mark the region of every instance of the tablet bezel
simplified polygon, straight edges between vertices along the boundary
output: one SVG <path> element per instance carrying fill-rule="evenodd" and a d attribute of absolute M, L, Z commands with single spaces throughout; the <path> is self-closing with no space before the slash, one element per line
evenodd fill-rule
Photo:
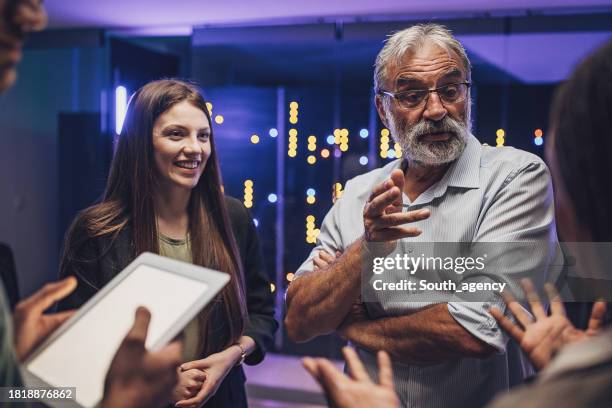
<path fill-rule="evenodd" d="M 144 265 L 155 268 L 184 277 L 205 283 L 209 288 L 198 298 L 183 316 L 178 320 L 150 347 L 149 351 L 157 351 L 174 339 L 187 325 L 217 294 L 230 281 L 230 275 L 200 266 L 161 256 L 153 253 L 145 252 L 140 255 L 82 306 L 72 317 L 63 324 L 32 353 L 22 365 L 25 376 L 28 380 L 26 385 L 34 385 L 44 387 L 54 387 L 41 378 L 29 371 L 28 366 L 58 338 L 67 331 L 84 316 L 101 300 L 133 272 L 137 267 Z M 75 399 L 71 401 L 45 401 L 45 404 L 55 407 L 82 407 Z M 99 406 L 101 401 L 96 405 Z"/>

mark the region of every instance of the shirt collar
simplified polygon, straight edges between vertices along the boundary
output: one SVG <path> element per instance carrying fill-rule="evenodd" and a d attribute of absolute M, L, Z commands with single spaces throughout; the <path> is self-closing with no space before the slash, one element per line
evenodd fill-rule
<path fill-rule="evenodd" d="M 460 156 L 450 167 L 443 179 L 447 180 L 446 184 L 449 186 L 464 188 L 480 188 L 480 182 L 481 144 L 471 133 L 468 137 L 464 150 Z"/>
<path fill-rule="evenodd" d="M 470 189 L 476 189 L 480 187 L 481 144 L 471 133 L 468 137 L 465 148 L 458 159 L 452 163 L 442 179 L 425 191 L 411 204 L 414 205 L 421 205 L 429 203 L 434 199 L 443 196 L 449 186 Z M 394 169 L 399 168 L 405 169 L 402 160 L 397 160 L 387 169 L 386 176 Z"/>

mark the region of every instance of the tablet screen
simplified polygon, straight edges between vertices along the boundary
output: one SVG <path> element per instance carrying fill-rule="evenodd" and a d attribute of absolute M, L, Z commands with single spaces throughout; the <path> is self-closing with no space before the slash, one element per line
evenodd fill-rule
<path fill-rule="evenodd" d="M 28 370 L 52 386 L 63 387 L 76 387 L 76 401 L 86 407 L 92 407 L 102 399 L 104 379 L 113 357 L 121 342 L 133 324 L 135 312 L 138 306 L 145 306 L 151 311 L 151 317 L 146 344 L 148 350 L 154 344 L 192 308 L 194 304 L 207 290 L 209 285 L 200 281 L 172 273 L 147 265 L 141 264 L 100 300 L 86 313 L 27 365 Z"/>

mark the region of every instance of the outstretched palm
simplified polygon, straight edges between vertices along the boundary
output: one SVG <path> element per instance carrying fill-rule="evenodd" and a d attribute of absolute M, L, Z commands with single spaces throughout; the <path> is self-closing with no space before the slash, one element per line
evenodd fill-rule
<path fill-rule="evenodd" d="M 518 324 L 511 321 L 498 308 L 491 308 L 490 312 L 502 328 L 518 342 L 521 348 L 528 356 L 534 366 L 539 370 L 546 366 L 558 351 L 565 345 L 593 336 L 599 332 L 602 325 L 607 303 L 600 301 L 596 302 L 593 307 L 587 330 L 576 329 L 566 316 L 563 304 L 560 300 L 558 294 L 552 285 L 546 283 L 545 287 L 550 303 L 550 315 L 547 314 L 530 279 L 526 279 L 521 282 L 533 314 L 533 320 L 521 305 L 514 298 L 511 294 L 504 292 L 504 299 L 509 309 L 517 320 Z"/>

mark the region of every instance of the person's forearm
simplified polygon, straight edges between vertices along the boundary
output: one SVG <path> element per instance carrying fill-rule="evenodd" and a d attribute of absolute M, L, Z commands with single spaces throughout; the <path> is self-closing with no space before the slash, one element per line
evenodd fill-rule
<path fill-rule="evenodd" d="M 360 238 L 347 249 L 340 258 L 323 269 L 319 269 L 300 277 L 289 286 L 286 297 L 287 311 L 285 323 L 289 337 L 295 341 L 306 341 L 316 336 L 332 332 L 341 324 L 350 309 L 352 304 L 359 296 L 360 292 L 362 253 L 362 239 Z"/>
<path fill-rule="evenodd" d="M 390 317 L 373 320 L 358 320 L 340 328 L 340 333 L 344 338 L 361 347 L 373 351 L 382 350 L 386 351 L 399 361 L 408 364 L 428 365 L 468 357 L 483 358 L 494 352 L 494 348 L 475 337 L 454 320 L 448 311 L 447 304 L 439 304 L 406 316 Z"/>

